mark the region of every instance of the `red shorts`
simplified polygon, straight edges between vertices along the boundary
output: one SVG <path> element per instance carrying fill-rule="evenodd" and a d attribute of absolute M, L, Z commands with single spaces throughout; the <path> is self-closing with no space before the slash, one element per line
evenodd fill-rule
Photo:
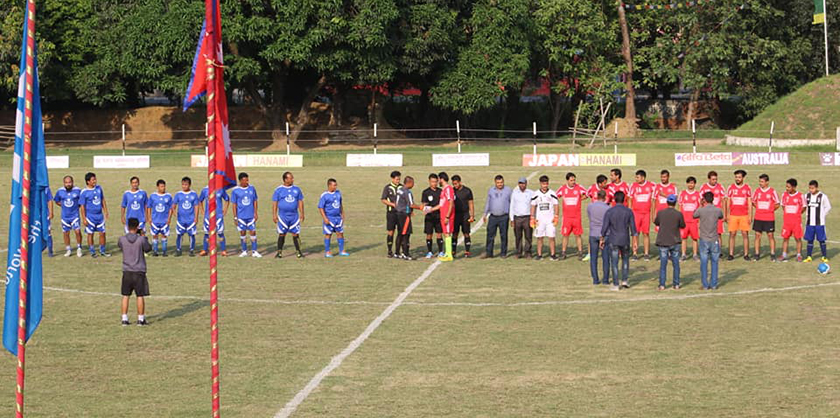
<path fill-rule="evenodd" d="M 564 236 L 568 236 L 572 234 L 579 236 L 583 234 L 583 230 L 582 221 L 580 218 L 570 218 L 564 217 L 562 225 L 561 234 Z"/>
<path fill-rule="evenodd" d="M 792 235 L 794 239 L 798 240 L 802 239 L 803 235 L 803 231 L 801 223 L 797 222 L 793 223 L 784 223 L 781 235 L 783 239 L 789 239 Z"/>
<path fill-rule="evenodd" d="M 453 214 L 450 216 L 448 224 L 446 223 L 442 217 L 441 221 L 442 233 L 445 234 L 452 234 L 454 229 L 455 218 L 454 211 Z"/>
<path fill-rule="evenodd" d="M 724 220 L 722 219 L 718 221 L 718 234 L 723 234 L 724 230 Z"/>
<path fill-rule="evenodd" d="M 681 238 L 684 239 L 690 238 L 694 240 L 699 240 L 699 224 L 697 221 L 692 223 L 687 223 L 685 228 L 681 229 Z"/>
<path fill-rule="evenodd" d="M 650 230 L 650 213 L 638 213 L 634 212 L 635 222 L 636 229 L 639 234 L 649 234 Z"/>

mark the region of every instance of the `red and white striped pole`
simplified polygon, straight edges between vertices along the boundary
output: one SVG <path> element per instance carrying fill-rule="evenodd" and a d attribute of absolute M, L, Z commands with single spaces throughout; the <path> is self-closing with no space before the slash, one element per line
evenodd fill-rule
<path fill-rule="evenodd" d="M 206 32 L 207 42 L 212 46 L 206 49 L 207 75 L 206 85 L 207 89 L 207 134 L 208 180 L 208 211 L 210 283 L 211 331 L 212 414 L 214 418 L 220 417 L 220 392 L 219 349 L 217 267 L 217 238 L 216 217 L 217 203 L 216 194 L 219 183 L 216 173 L 216 135 L 221 133 L 216 130 L 216 90 L 215 69 L 217 64 L 216 49 L 217 43 L 215 29 L 215 19 L 213 13 L 216 0 L 205 0 L 206 24 Z"/>
<path fill-rule="evenodd" d="M 30 195 L 32 119 L 34 82 L 35 26 L 35 0 L 27 0 L 26 39 L 23 40 L 26 45 L 24 108 L 24 116 L 22 169 L 23 173 L 22 179 L 21 226 L 20 253 L 21 261 L 19 275 L 19 312 L 16 387 L 16 417 L 22 418 L 24 413 L 25 352 L 27 328 L 26 323 L 27 301 L 27 292 L 29 236 L 29 207 Z"/>

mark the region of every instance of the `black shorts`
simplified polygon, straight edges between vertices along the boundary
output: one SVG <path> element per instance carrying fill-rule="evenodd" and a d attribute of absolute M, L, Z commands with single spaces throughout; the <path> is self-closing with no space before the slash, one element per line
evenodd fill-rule
<path fill-rule="evenodd" d="M 398 222 L 398 227 L 397 231 L 399 235 L 410 235 L 412 232 L 411 218 L 408 214 L 402 213 L 397 214 Z"/>
<path fill-rule="evenodd" d="M 464 215 L 456 214 L 453 226 L 453 234 L 458 234 L 460 230 L 462 234 L 469 235 L 470 233 L 471 224 L 469 221 L 469 215 Z"/>
<path fill-rule="evenodd" d="M 430 235 L 434 233 L 438 233 L 438 234 L 442 233 L 442 227 L 441 222 L 439 217 L 433 217 L 426 215 L 424 223 L 424 232 L 426 235 Z"/>
<path fill-rule="evenodd" d="M 122 277 L 121 294 L 124 296 L 131 296 L 132 292 L 139 297 L 149 296 L 149 286 L 145 272 L 132 272 L 124 271 Z"/>
<path fill-rule="evenodd" d="M 386 231 L 394 231 L 398 224 L 398 218 L 396 210 L 392 209 L 386 213 Z"/>
<path fill-rule="evenodd" d="M 775 231 L 775 221 L 770 221 L 754 220 L 753 225 L 753 231 L 761 233 L 769 233 Z"/>

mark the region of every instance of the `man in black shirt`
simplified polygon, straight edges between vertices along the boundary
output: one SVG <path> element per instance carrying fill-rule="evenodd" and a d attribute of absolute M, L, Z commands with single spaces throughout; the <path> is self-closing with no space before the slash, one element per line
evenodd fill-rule
<path fill-rule="evenodd" d="M 423 206 L 415 204 L 411 190 L 414 185 L 414 179 L 410 176 L 405 177 L 405 184 L 398 189 L 396 202 L 394 211 L 397 215 L 398 221 L 395 256 L 395 258 L 406 260 L 414 260 L 410 254 L 410 236 L 412 232 L 411 215 L 413 209 L 422 210 Z"/>
<path fill-rule="evenodd" d="M 426 235 L 426 241 L 427 251 L 426 258 L 431 259 L 434 255 L 432 248 L 432 236 L 436 233 L 438 252 L 441 256 L 444 252 L 443 246 L 442 229 L 439 210 L 434 210 L 426 214 L 424 222 L 424 232 Z M 438 186 L 438 177 L 436 173 L 431 173 L 428 178 L 430 187 L 426 188 L 422 193 L 422 205 L 432 208 L 437 207 L 440 201 L 441 190 Z"/>
<path fill-rule="evenodd" d="M 474 222 L 474 201 L 471 189 L 463 185 L 461 177 L 455 174 L 452 178 L 452 184 L 455 191 L 455 219 L 453 235 L 453 257 L 456 252 L 459 230 L 464 234 L 465 255 L 466 258 L 470 257 L 471 240 L 470 235 L 470 227 L 472 222 Z"/>
<path fill-rule="evenodd" d="M 384 187 L 381 197 L 381 201 L 386 207 L 386 224 L 387 236 L 386 240 L 389 258 L 393 257 L 394 232 L 398 224 L 398 220 L 395 206 L 399 188 L 403 187 L 400 185 L 401 173 L 398 171 L 393 171 L 390 175 L 391 179 L 390 183 Z"/>

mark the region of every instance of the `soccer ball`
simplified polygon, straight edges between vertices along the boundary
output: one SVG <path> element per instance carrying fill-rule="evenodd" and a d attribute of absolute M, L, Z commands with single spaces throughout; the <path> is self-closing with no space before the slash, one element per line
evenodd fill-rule
<path fill-rule="evenodd" d="M 830 268 L 829 264 L 825 263 L 820 263 L 817 269 L 819 273 L 825 275 L 829 273 L 830 272 Z"/>

